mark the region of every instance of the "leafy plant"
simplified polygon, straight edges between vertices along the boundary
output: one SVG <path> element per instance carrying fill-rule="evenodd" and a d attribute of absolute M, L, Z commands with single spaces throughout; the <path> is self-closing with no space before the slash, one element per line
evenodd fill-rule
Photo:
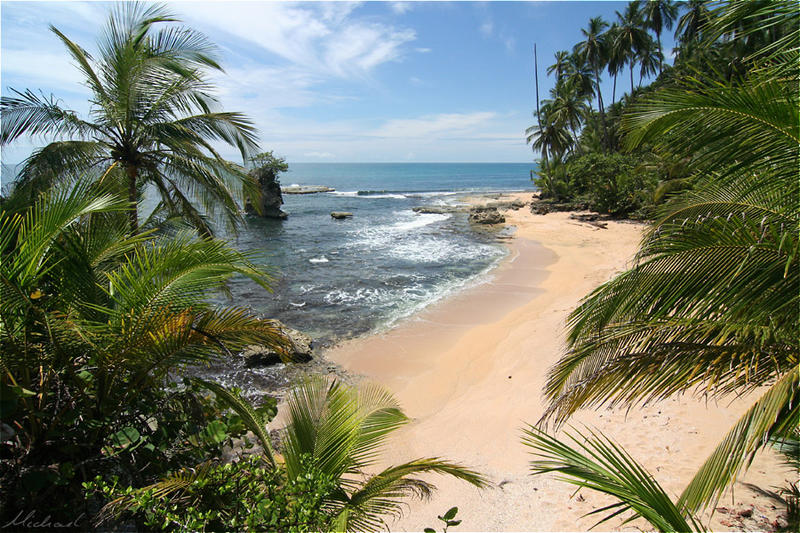
<path fill-rule="evenodd" d="M 279 331 L 242 308 L 212 306 L 205 300 L 209 290 L 221 289 L 232 275 L 245 275 L 265 287 L 269 279 L 247 256 L 216 240 L 202 239 L 185 232 L 172 236 L 148 234 L 128 235 L 126 200 L 80 181 L 74 186 L 45 192 L 27 212 L 12 214 L 0 210 L 0 359 L 2 365 L 0 421 L 10 434 L 3 437 L 0 477 L 2 484 L 2 513 L 14 513 L 46 504 L 55 516 L 72 516 L 84 506 L 81 483 L 99 472 L 114 473 L 127 483 L 142 483 L 159 474 L 220 455 L 222 448 L 246 429 L 239 416 L 221 415 L 221 403 L 209 400 L 192 381 L 177 382 L 174 377 L 183 368 L 227 354 L 253 342 L 282 347 L 285 342 Z"/>
<path fill-rule="evenodd" d="M 443 515 L 436 516 L 440 521 L 444 523 L 442 533 L 447 533 L 448 528 L 458 526 L 461 522 L 461 520 L 454 520 L 458 512 L 458 507 L 452 507 Z M 423 533 L 436 533 L 436 530 L 433 528 L 425 528 Z"/>

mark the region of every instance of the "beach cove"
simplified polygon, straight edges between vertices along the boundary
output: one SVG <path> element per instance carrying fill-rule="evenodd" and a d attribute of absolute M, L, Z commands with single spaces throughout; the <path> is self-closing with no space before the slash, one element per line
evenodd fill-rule
<path fill-rule="evenodd" d="M 379 382 L 396 395 L 412 421 L 390 445 L 386 465 L 422 456 L 442 456 L 461 462 L 487 474 L 496 487 L 482 492 L 452 479 L 431 478 L 440 489 L 429 502 L 412 502 L 403 518 L 389 526 L 395 531 L 419 531 L 436 523 L 436 516 L 458 505 L 462 531 L 559 531 L 588 530 L 599 518 L 582 516 L 613 501 L 589 490 L 579 492 L 549 476 L 530 477 L 528 463 L 532 457 L 519 440 L 525 423 L 536 423 L 546 408 L 542 392 L 548 369 L 563 354 L 566 318 L 584 296 L 630 264 L 646 226 L 628 221 L 609 221 L 607 230 L 574 220 L 568 212 L 536 216 L 526 209 L 504 211 L 506 223 L 516 228 L 508 257 L 481 283 L 434 304 L 386 332 L 344 342 L 325 353 L 326 358 L 368 381 Z M 747 396 L 730 403 L 713 403 L 684 395 L 628 411 L 604 409 L 578 412 L 567 425 L 593 427 L 615 440 L 655 476 L 667 491 L 677 496 L 721 438 L 750 404 Z M 777 514 L 771 501 L 746 487 L 749 482 L 766 488 L 780 471 L 777 457 L 771 451 L 760 455 L 736 485 L 733 499 L 726 494 L 710 522 L 712 529 L 723 530 L 738 527 L 756 528 Z M 530 200 L 530 193 L 504 195 L 504 199 Z M 602 530 L 619 527 L 619 521 L 601 526 Z"/>

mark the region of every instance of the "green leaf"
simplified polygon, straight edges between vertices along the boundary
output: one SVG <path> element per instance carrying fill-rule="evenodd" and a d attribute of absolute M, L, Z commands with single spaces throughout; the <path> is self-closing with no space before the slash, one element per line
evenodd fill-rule
<path fill-rule="evenodd" d="M 456 515 L 458 511 L 458 507 L 452 507 L 444 514 L 443 519 L 448 521 L 453 519 Z"/>

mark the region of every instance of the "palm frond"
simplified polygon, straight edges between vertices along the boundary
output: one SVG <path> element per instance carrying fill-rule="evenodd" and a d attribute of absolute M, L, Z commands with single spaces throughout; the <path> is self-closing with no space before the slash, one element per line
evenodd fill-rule
<path fill-rule="evenodd" d="M 262 446 L 264 454 L 271 466 L 275 466 L 274 452 L 270 438 L 265 425 L 270 421 L 260 416 L 248 401 L 237 394 L 216 383 L 200 379 L 196 379 L 195 381 L 212 392 L 229 407 L 241 417 L 247 428 L 255 434 L 259 440 Z"/>
<path fill-rule="evenodd" d="M 786 374 L 756 401 L 754 405 L 745 413 L 712 453 L 683 492 L 679 504 L 693 511 L 700 509 L 721 496 L 726 487 L 736 478 L 743 467 L 749 466 L 756 452 L 768 445 L 770 439 L 789 434 L 800 425 L 800 398 L 798 394 L 800 381 L 799 370 L 796 368 Z"/>
<path fill-rule="evenodd" d="M 590 512 L 587 516 L 612 511 L 593 527 L 630 511 L 625 523 L 640 517 L 645 519 L 657 530 L 663 532 L 679 531 L 686 532 L 706 530 L 689 512 L 673 502 L 656 480 L 623 449 L 606 437 L 590 430 L 585 434 L 579 431 L 567 435 L 576 448 L 548 435 L 535 427 L 531 426 L 524 430 L 523 443 L 531 448 L 536 459 L 530 463 L 534 475 L 557 473 L 556 478 L 579 488 L 585 488 L 607 494 L 619 500 L 619 502 Z"/>

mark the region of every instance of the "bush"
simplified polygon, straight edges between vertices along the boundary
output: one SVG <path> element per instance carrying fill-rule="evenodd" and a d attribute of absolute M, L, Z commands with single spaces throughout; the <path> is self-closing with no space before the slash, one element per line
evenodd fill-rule
<path fill-rule="evenodd" d="M 103 521 L 120 517 L 135 521 L 139 530 L 190 531 L 275 531 L 298 532 L 330 530 L 331 512 L 323 503 L 337 487 L 334 479 L 316 467 L 308 456 L 302 458 L 304 476 L 288 479 L 284 468 L 272 467 L 260 456 L 249 456 L 228 464 L 206 464 L 194 469 L 180 471 L 158 483 L 138 490 L 131 487 L 119 487 L 116 479 L 106 483 L 100 476 L 84 485 L 89 494 L 98 493 L 104 498 L 113 502 L 99 518 Z"/>
<path fill-rule="evenodd" d="M 658 181 L 656 174 L 641 167 L 641 156 L 634 154 L 606 154 L 592 153 L 572 158 L 566 163 L 564 171 L 569 183 L 569 190 L 573 200 L 586 201 L 592 210 L 602 213 L 620 217 L 629 215 L 652 205 L 653 191 Z"/>

